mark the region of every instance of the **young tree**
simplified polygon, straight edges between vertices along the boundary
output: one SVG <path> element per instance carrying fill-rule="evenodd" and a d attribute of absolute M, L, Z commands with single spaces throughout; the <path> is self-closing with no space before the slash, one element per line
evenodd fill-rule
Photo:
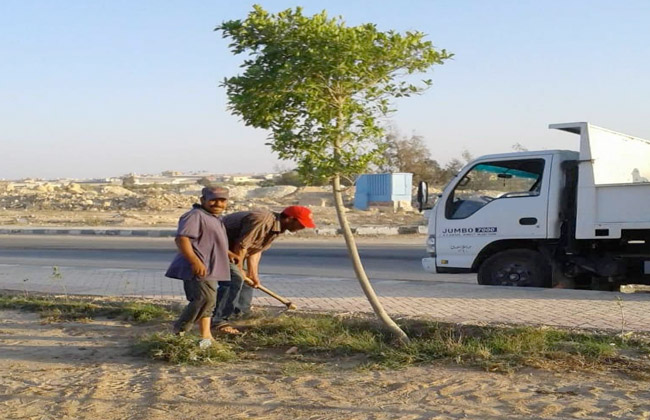
<path fill-rule="evenodd" d="M 452 56 L 444 50 L 437 51 L 421 32 L 380 32 L 373 23 L 348 27 L 341 18 L 329 18 L 324 11 L 311 17 L 302 15 L 302 8 L 290 9 L 272 15 L 256 4 L 245 20 L 226 21 L 215 29 L 231 40 L 230 48 L 234 54 L 248 54 L 242 65 L 243 74 L 225 79 L 223 83 L 227 91 L 230 111 L 242 118 L 246 125 L 270 130 L 268 145 L 283 159 L 296 161 L 298 173 L 310 182 L 328 180 L 332 186 L 338 217 L 357 277 L 374 311 L 386 326 L 404 343 L 409 338 L 388 316 L 379 302 L 361 264 L 354 238 L 345 215 L 341 191 L 341 179 L 364 172 L 370 163 L 376 163 L 383 154 L 378 142 L 383 133 L 378 120 L 390 112 L 390 99 L 419 93 L 432 84 L 430 79 L 416 85 L 411 79 L 397 81 L 400 77 L 426 71 Z"/>

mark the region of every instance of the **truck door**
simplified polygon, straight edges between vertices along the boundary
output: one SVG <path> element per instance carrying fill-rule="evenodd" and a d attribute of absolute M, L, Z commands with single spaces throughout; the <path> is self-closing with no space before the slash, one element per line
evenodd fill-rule
<path fill-rule="evenodd" d="M 436 264 L 443 272 L 445 267 L 454 268 L 470 268 L 479 252 L 488 244 L 497 240 L 510 239 L 525 239 L 547 238 L 547 212 L 549 179 L 552 155 L 534 157 L 476 161 L 443 196 L 436 217 Z"/>

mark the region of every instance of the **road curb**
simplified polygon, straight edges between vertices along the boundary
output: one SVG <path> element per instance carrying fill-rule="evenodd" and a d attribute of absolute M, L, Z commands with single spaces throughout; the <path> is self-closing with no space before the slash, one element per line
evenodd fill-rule
<path fill-rule="evenodd" d="M 49 228 L 39 227 L 37 228 L 0 228 L 0 235 L 68 235 L 91 236 L 124 236 L 147 237 L 174 237 L 176 234 L 176 229 L 157 229 L 135 228 L 122 229 L 104 228 Z M 389 236 L 409 234 L 426 234 L 427 230 L 427 226 L 361 226 L 352 228 L 353 233 L 358 236 Z M 328 227 L 326 228 L 320 228 L 299 233 L 298 236 L 338 236 L 342 234 L 341 228 Z"/>
<path fill-rule="evenodd" d="M 149 237 L 173 237 L 176 233 L 176 229 L 111 229 L 65 228 L 4 228 L 0 230 L 0 235 L 71 235 L 94 236 L 126 236 Z"/>

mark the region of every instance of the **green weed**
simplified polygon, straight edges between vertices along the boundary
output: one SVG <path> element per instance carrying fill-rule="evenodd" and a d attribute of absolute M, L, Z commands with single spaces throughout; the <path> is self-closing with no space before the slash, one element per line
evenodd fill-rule
<path fill-rule="evenodd" d="M 143 338 L 136 344 L 135 348 L 137 353 L 143 354 L 155 359 L 164 361 L 175 364 L 208 365 L 232 361 L 236 359 L 237 355 L 232 344 L 220 341 L 215 341 L 212 346 L 203 349 L 198 345 L 199 341 L 196 336 L 189 335 L 179 336 L 167 333 L 154 333 Z"/>
<path fill-rule="evenodd" d="M 7 309 L 22 309 L 39 313 L 41 317 L 50 322 L 73 321 L 87 321 L 99 317 L 117 318 L 137 322 L 146 322 L 154 320 L 164 320 L 173 318 L 175 314 L 170 310 L 162 306 L 138 302 L 118 302 L 83 299 L 76 299 L 49 297 L 48 298 L 33 296 L 26 297 L 16 296 L 0 295 L 0 308 Z"/>

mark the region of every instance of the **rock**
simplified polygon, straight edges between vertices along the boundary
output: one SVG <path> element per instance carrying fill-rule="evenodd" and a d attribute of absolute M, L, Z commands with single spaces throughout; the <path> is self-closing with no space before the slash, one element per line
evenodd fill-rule
<path fill-rule="evenodd" d="M 74 194 L 83 194 L 86 192 L 85 191 L 79 184 L 75 183 L 70 183 L 65 187 L 65 191 Z"/>
<path fill-rule="evenodd" d="M 113 196 L 135 196 L 139 195 L 127 189 L 120 186 L 114 186 L 110 185 L 112 186 L 105 186 L 100 189 L 100 194 L 104 195 Z"/>
<path fill-rule="evenodd" d="M 313 206 L 320 207 L 333 206 L 334 202 L 333 197 L 328 198 L 324 197 L 316 196 L 304 196 L 297 200 L 297 204 L 303 206 Z"/>
<path fill-rule="evenodd" d="M 240 201 L 245 200 L 249 192 L 250 191 L 258 188 L 254 186 L 227 186 L 230 192 L 229 196 L 231 201 Z"/>
<path fill-rule="evenodd" d="M 258 198 L 275 199 L 282 198 L 294 193 L 298 188 L 294 186 L 273 186 L 271 187 L 262 187 L 256 188 L 248 192 L 246 196 L 247 199 L 254 199 Z"/>
<path fill-rule="evenodd" d="M 334 205 L 334 199 L 331 191 L 331 187 L 316 187 L 311 186 L 307 187 L 301 187 L 295 194 L 296 203 L 299 205 L 308 206 L 325 207 Z"/>
<path fill-rule="evenodd" d="M 328 227 L 324 228 L 316 228 L 316 233 L 320 236 L 334 236 L 338 234 L 338 228 L 332 227 Z"/>
<path fill-rule="evenodd" d="M 199 184 L 196 184 L 192 185 L 186 185 L 179 188 L 179 193 L 187 195 L 191 195 L 200 196 L 201 191 L 204 186 Z"/>
<path fill-rule="evenodd" d="M 396 235 L 400 232 L 398 227 L 384 226 L 365 226 L 356 228 L 356 235 Z"/>
<path fill-rule="evenodd" d="M 34 193 L 35 192 L 40 193 L 48 192 L 49 190 L 46 185 L 38 185 L 33 188 Z"/>

